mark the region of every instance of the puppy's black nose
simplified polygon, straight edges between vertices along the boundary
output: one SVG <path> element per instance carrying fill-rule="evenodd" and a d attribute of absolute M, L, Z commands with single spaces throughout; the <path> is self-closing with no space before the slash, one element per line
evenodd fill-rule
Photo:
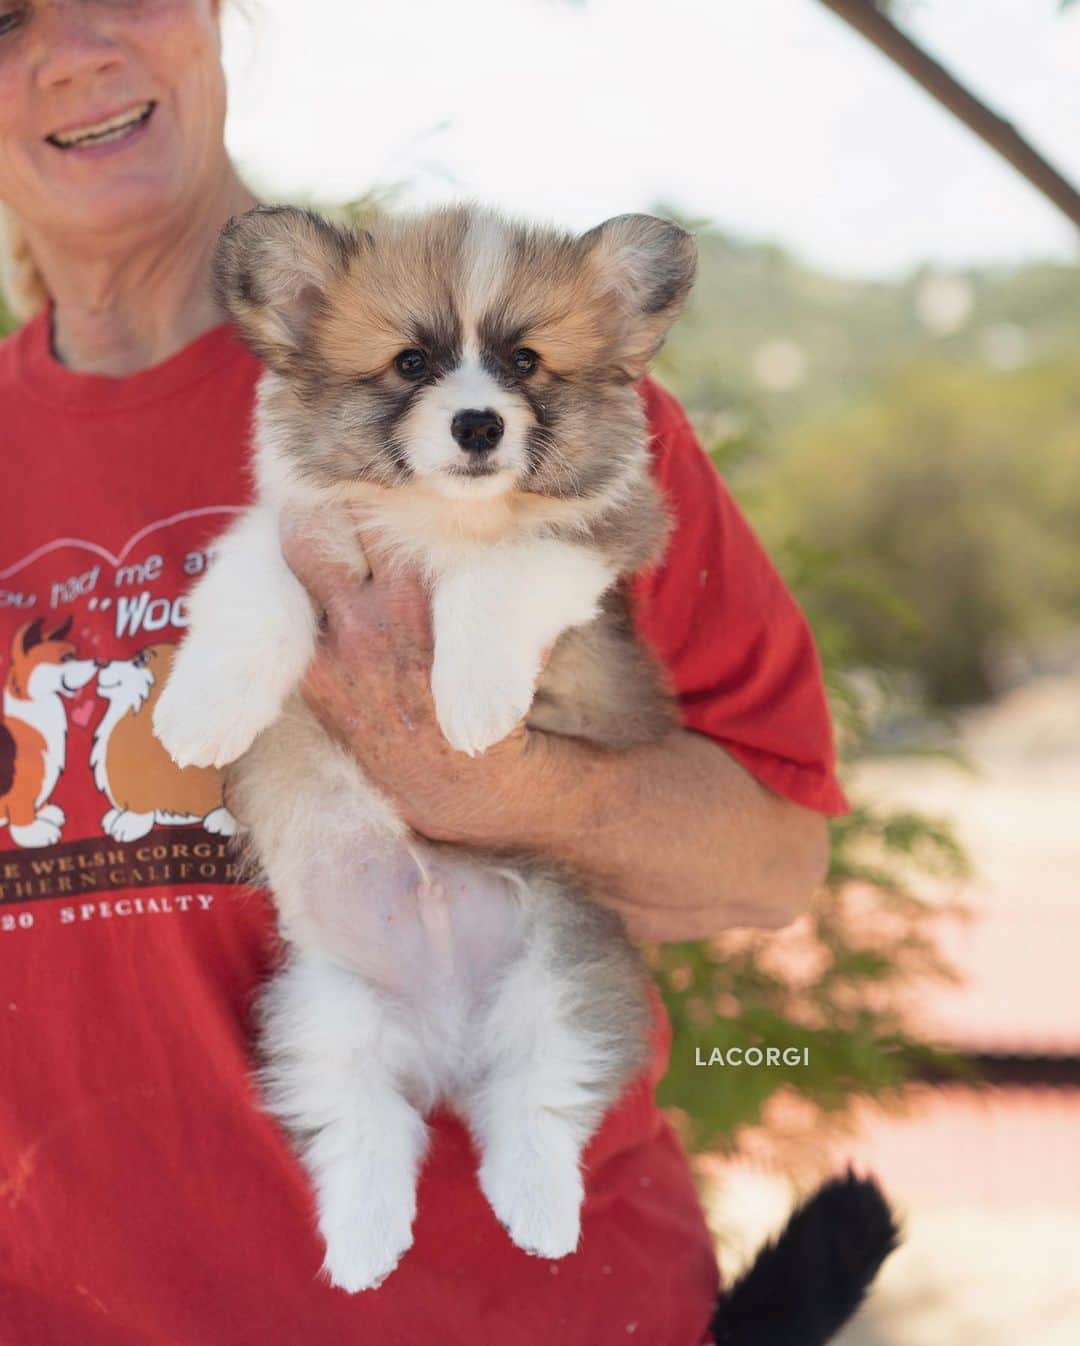
<path fill-rule="evenodd" d="M 467 410 L 456 413 L 451 422 L 451 432 L 456 442 L 467 452 L 482 454 L 495 449 L 502 437 L 504 429 L 502 418 L 492 409 L 485 410 Z"/>

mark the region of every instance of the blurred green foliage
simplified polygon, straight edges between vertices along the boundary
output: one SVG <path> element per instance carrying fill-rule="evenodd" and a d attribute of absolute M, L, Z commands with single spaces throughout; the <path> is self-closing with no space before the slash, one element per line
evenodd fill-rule
<path fill-rule="evenodd" d="M 850 633 L 850 656 L 857 663 L 915 673 L 930 701 L 943 706 L 982 700 L 995 692 L 1004 655 L 1047 645 L 1068 633 L 1080 611 L 1080 393 L 1076 385 L 1077 361 L 1060 358 L 1009 372 L 922 363 L 898 369 L 852 405 L 804 423 L 783 437 L 783 455 L 770 474 L 767 502 L 758 521 L 767 537 L 797 537 L 804 546 L 829 549 L 844 558 L 845 569 L 860 580 L 823 596 L 823 610 Z M 867 601 L 867 594 L 887 592 L 891 605 Z"/>
<path fill-rule="evenodd" d="M 1080 592 L 1075 540 L 1080 532 L 1080 326 L 1080 266 L 1046 265 L 942 276 L 925 269 L 895 282 L 838 280 L 807 269 L 773 246 L 744 244 L 707 229 L 699 234 L 702 270 L 692 306 L 665 351 L 664 377 L 682 397 L 769 547 L 833 557 L 835 564 L 821 611 L 850 634 L 848 656 L 859 665 L 913 675 L 931 705 L 951 706 L 981 700 L 997 689 L 1006 660 L 1034 659 L 1075 628 Z"/>

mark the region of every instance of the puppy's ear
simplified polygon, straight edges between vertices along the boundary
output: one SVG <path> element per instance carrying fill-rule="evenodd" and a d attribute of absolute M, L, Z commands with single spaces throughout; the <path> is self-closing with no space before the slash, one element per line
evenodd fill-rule
<path fill-rule="evenodd" d="M 340 228 L 310 211 L 287 207 L 258 207 L 228 222 L 220 236 L 214 261 L 215 292 L 220 307 L 235 322 L 256 354 L 275 370 L 286 373 L 295 368 L 306 345 L 312 322 L 322 307 L 328 286 L 346 271 L 350 261 L 370 239 L 367 235 Z"/>
<path fill-rule="evenodd" d="M 691 234 L 674 224 L 649 215 L 631 214 L 612 218 L 584 235 L 582 240 L 602 285 L 612 294 L 622 311 L 623 323 L 617 358 L 629 380 L 643 376 L 688 296 L 696 275 L 697 247 Z"/>

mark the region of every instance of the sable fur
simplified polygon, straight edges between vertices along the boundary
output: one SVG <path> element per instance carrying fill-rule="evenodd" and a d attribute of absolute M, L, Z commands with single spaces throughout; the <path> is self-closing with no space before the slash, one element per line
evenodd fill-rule
<path fill-rule="evenodd" d="M 312 604 L 281 558 L 278 512 L 298 508 L 320 549 L 359 576 L 368 573 L 355 524 L 375 528 L 378 566 L 415 562 L 430 586 L 435 649 L 431 680 L 437 719 L 451 745 L 474 754 L 502 738 L 518 720 L 615 749 L 660 738 L 678 721 L 660 668 L 635 637 L 621 584 L 660 555 L 670 530 L 666 507 L 650 475 L 644 407 L 634 386 L 688 293 L 694 270 L 693 240 L 676 226 L 638 215 L 611 221 L 581 238 L 509 222 L 492 213 L 462 207 L 349 232 L 304 211 L 255 210 L 225 229 L 215 265 L 219 299 L 268 366 L 257 393 L 255 474 L 259 501 L 220 540 L 214 565 L 190 595 L 190 630 L 154 711 L 155 729 L 179 764 L 228 766 L 227 800 L 245 826 L 248 859 L 270 882 L 290 956 L 261 1002 L 264 1098 L 295 1138 L 313 1180 L 329 1278 L 353 1292 L 379 1284 L 409 1247 L 427 1111 L 443 1102 L 467 1120 L 480 1152 L 479 1182 L 500 1221 L 526 1252 L 560 1258 L 576 1246 L 583 1187 L 579 1157 L 605 1112 L 646 1060 L 649 1016 L 644 970 L 616 915 L 591 902 L 583 883 L 542 856 L 490 854 L 431 843 L 412 833 L 297 695 L 318 635 Z M 497 418 L 504 435 L 491 455 L 470 454 L 453 439 L 453 417 L 469 408 Z M 420 351 L 422 376 L 407 377 L 398 356 Z M 537 363 L 523 375 L 514 358 L 524 348 Z"/>
<path fill-rule="evenodd" d="M 446 1104 L 466 1120 L 478 1148 L 478 1183 L 511 1238 L 527 1252 L 557 1259 L 577 1246 L 583 1193 L 580 1156 L 606 1111 L 646 1059 L 649 1015 L 644 970 L 617 917 L 591 901 L 585 884 L 541 855 L 500 855 L 430 842 L 415 834 L 308 709 L 298 691 L 318 638 L 317 613 L 280 554 L 279 513 L 290 509 L 323 552 L 358 578 L 369 574 L 356 524 L 374 529 L 377 567 L 414 562 L 430 588 L 434 649 L 430 687 L 440 728 L 455 749 L 481 753 L 520 721 L 616 750 L 662 738 L 678 720 L 660 667 L 635 636 L 625 596 L 630 575 L 661 557 L 671 521 L 649 471 L 646 417 L 633 382 L 643 374 L 694 280 L 694 243 L 678 226 L 643 216 L 621 216 L 578 238 L 465 207 L 347 230 L 305 211 L 256 209 L 225 229 L 215 264 L 219 300 L 268 367 L 258 387 L 255 428 L 257 501 L 219 541 L 215 563 L 190 594 L 190 629 L 154 711 L 154 728 L 179 765 L 228 766 L 227 800 L 246 828 L 247 859 L 272 887 L 288 957 L 260 1001 L 263 1099 L 292 1135 L 312 1180 L 328 1279 L 349 1292 L 375 1287 L 409 1250 L 429 1110 Z M 719 1310 L 716 1329 L 731 1346 L 818 1346 L 856 1302 L 886 1249 L 881 1215 L 864 1190 L 815 1199 Z M 454 440 L 453 417 L 466 409 L 499 419 L 499 446 L 481 458 Z M 788 1336 L 754 1335 L 771 1312 Z M 403 372 L 402 352 L 420 352 L 420 373 Z M 538 360 L 522 374 L 521 350 Z"/>

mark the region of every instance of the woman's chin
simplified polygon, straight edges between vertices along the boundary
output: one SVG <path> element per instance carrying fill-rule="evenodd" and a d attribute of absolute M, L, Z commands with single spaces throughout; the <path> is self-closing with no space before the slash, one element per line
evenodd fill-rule
<path fill-rule="evenodd" d="M 134 233 L 154 233 L 175 214 L 184 198 L 184 184 L 172 175 L 164 177 L 159 173 L 115 175 L 108 184 L 80 184 L 81 190 L 71 185 L 56 194 L 56 207 L 50 216 L 51 228 L 70 230 L 75 237 L 121 234 L 130 241 Z"/>
<path fill-rule="evenodd" d="M 204 194 L 201 187 L 214 181 L 220 166 L 204 164 L 198 176 L 205 181 L 194 187 L 190 175 L 190 158 L 174 142 L 166 123 L 156 125 L 153 119 L 130 137 L 97 145 L 64 149 L 44 143 L 34 157 L 41 207 L 33 213 L 44 229 L 71 228 L 80 236 L 122 232 L 128 242 L 141 231 L 152 236 Z"/>

